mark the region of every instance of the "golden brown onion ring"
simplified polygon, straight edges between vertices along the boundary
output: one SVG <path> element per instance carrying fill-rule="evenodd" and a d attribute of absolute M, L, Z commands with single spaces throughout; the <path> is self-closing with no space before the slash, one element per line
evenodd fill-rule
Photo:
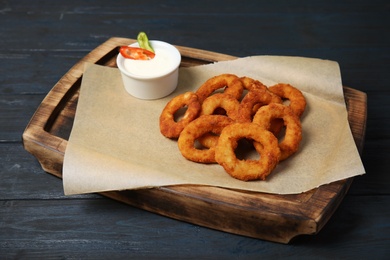
<path fill-rule="evenodd" d="M 221 129 L 234 122 L 233 120 L 225 116 L 219 115 L 202 115 L 188 124 L 183 130 L 180 135 L 178 139 L 178 146 L 180 151 L 185 158 L 192 161 L 202 163 L 215 163 L 215 147 L 211 147 L 207 149 L 199 149 L 195 147 L 195 142 L 198 138 L 206 133 L 212 132 L 216 129 Z"/>
<path fill-rule="evenodd" d="M 271 103 L 282 103 L 282 99 L 280 97 L 265 89 L 259 89 L 257 90 L 253 90 L 248 92 L 242 100 L 240 104 L 239 111 L 239 118 L 240 122 L 250 122 L 252 121 L 252 117 L 255 113 L 257 110 L 254 111 L 254 106 L 259 105 L 257 109 L 262 106 L 267 105 Z"/>
<path fill-rule="evenodd" d="M 267 87 L 261 82 L 257 80 L 255 80 L 249 77 L 243 76 L 245 77 L 241 77 L 240 79 L 243 84 L 244 89 L 249 90 L 247 91 L 260 90 L 267 90 Z"/>
<path fill-rule="evenodd" d="M 279 160 L 280 152 L 278 145 L 278 141 L 274 135 L 270 132 L 258 125 L 253 123 L 234 123 L 227 126 L 223 129 L 218 141 L 215 151 L 215 160 L 233 177 L 242 181 L 265 180 L 266 178 L 276 166 Z M 257 150 L 260 155 L 260 159 L 258 160 L 245 159 L 241 160 L 236 157 L 235 150 L 240 139 L 247 139 L 252 140 L 256 143 L 261 144 L 261 149 Z"/>
<path fill-rule="evenodd" d="M 302 138 L 302 130 L 300 120 L 298 116 L 293 112 L 291 108 L 282 104 L 272 103 L 262 107 L 258 110 L 253 119 L 253 123 L 255 123 L 267 129 L 270 129 L 271 123 L 273 120 L 278 118 L 283 119 L 284 124 L 286 127 L 285 135 L 283 139 L 279 144 L 279 146 L 281 153 L 281 157 L 278 159 L 281 161 L 286 159 L 297 151 Z M 255 148 L 261 150 L 261 144 L 254 143 Z"/>
<path fill-rule="evenodd" d="M 238 100 L 241 96 L 243 91 L 243 86 L 238 76 L 231 74 L 220 74 L 222 75 L 215 76 L 209 79 L 200 86 L 196 92 L 201 103 L 216 90 L 223 89 L 223 93 L 228 94 L 234 97 Z"/>
<path fill-rule="evenodd" d="M 201 115 L 206 115 L 221 114 L 225 115 L 234 120 L 239 120 L 239 110 L 240 102 L 233 97 L 227 94 L 221 93 L 217 93 L 206 98 L 202 104 Z M 214 129 L 213 133 L 207 133 L 198 138 L 199 143 L 208 148 L 215 146 L 218 140 L 218 136 L 223 129 Z M 226 113 L 220 113 L 224 111 Z"/>
<path fill-rule="evenodd" d="M 232 96 L 225 94 L 222 93 L 218 93 L 213 95 L 206 98 L 202 104 L 201 115 L 210 115 L 214 114 L 214 113 L 217 108 L 221 108 L 226 111 L 226 115 L 232 119 L 237 121 L 239 110 L 240 102 Z"/>
<path fill-rule="evenodd" d="M 159 119 L 160 132 L 167 138 L 178 138 L 181 132 L 188 123 L 197 118 L 201 111 L 201 105 L 196 94 L 192 92 L 186 92 L 175 97 L 167 103 L 162 112 Z M 187 107 L 187 109 L 182 117 L 179 121 L 175 122 L 175 113 L 183 107 Z"/>
<path fill-rule="evenodd" d="M 290 102 L 289 106 L 298 117 L 301 117 L 306 107 L 306 100 L 304 96 L 301 91 L 294 87 L 288 84 L 287 84 L 280 83 L 273 86 L 269 87 L 269 91 L 277 95 L 283 99 L 288 99 Z"/>

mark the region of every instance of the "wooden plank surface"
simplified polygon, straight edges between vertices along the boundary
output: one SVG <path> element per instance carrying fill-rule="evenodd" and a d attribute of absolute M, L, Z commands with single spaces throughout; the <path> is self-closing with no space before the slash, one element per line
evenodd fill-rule
<path fill-rule="evenodd" d="M 214 187 L 207 187 L 186 185 L 142 190 L 114 192 L 101 193 L 106 196 L 134 206 L 177 219 L 227 232 L 283 243 L 287 243 L 296 236 L 306 234 L 317 234 L 332 215 L 348 190 L 351 180 L 346 180 L 333 183 L 302 194 L 285 196 L 252 192 L 243 192 Z M 68 73 L 64 75 L 45 98 L 27 127 L 23 135 L 24 147 L 36 157 L 46 171 L 58 177 L 62 177 L 62 166 L 67 140 L 70 134 L 77 105 L 78 95 L 85 62 L 91 62 L 102 65 L 116 67 L 115 60 L 118 53 L 118 46 L 130 44 L 135 40 L 123 38 L 111 38 L 92 51 L 72 68 Z M 357 145 L 361 151 L 364 138 L 366 118 L 366 97 L 365 93 L 349 88 L 345 88 L 349 117 Z M 231 60 L 236 57 L 217 53 L 185 47 L 177 46 L 183 58 L 182 66 L 194 66 L 218 61 Z"/>
<path fill-rule="evenodd" d="M 285 258 L 308 259 L 387 259 L 390 254 L 389 224 L 390 210 L 389 190 L 390 146 L 390 101 L 389 76 L 390 62 L 389 7 L 386 0 L 326 1 L 204 1 L 161 1 L 157 0 L 135 1 L 118 0 L 114 2 L 102 0 L 90 1 L 61 0 L 55 1 L 42 0 L 36 1 L 14 0 L 0 2 L 0 163 L 0 259 L 115 259 L 131 258 L 142 259 L 232 259 Z M 111 37 L 134 37 L 139 30 L 144 30 L 154 38 L 180 45 L 243 57 L 256 54 L 301 56 L 335 60 L 339 63 L 344 85 L 366 93 L 368 102 L 366 136 L 362 158 L 367 174 L 355 178 L 345 198 L 333 216 L 317 235 L 300 237 L 287 245 L 234 235 L 178 221 L 126 205 L 96 194 L 64 197 L 61 180 L 43 171 L 37 160 L 22 147 L 21 135 L 37 107 L 55 84 L 74 64 L 103 42 Z"/>

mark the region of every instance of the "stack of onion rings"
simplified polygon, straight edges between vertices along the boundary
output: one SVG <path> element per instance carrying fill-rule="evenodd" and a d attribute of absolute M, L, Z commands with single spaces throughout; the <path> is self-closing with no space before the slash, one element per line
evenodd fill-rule
<path fill-rule="evenodd" d="M 302 128 L 300 119 L 306 107 L 306 99 L 300 90 L 288 84 L 281 83 L 268 87 L 259 81 L 248 77 L 241 77 L 231 74 L 222 74 L 213 77 L 206 81 L 194 92 L 186 92 L 175 97 L 167 103 L 160 116 L 160 131 L 167 138 L 177 139 L 179 151 L 188 160 L 200 163 L 219 163 L 230 176 L 243 181 L 264 180 L 270 174 L 280 161 L 285 160 L 298 151 L 302 136 Z M 259 160 L 249 159 L 237 159 L 236 150 L 238 143 L 241 139 L 246 139 L 253 143 L 255 150 L 260 156 Z M 179 120 L 175 120 L 175 114 L 182 108 L 186 109 L 183 117 Z M 278 135 L 285 126 L 284 137 L 278 142 Z M 289 100 L 289 104 L 283 104 L 285 99 Z"/>

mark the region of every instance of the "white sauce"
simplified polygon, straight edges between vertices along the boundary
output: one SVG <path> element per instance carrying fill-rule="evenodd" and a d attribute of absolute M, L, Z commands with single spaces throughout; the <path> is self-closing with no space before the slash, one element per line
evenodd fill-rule
<path fill-rule="evenodd" d="M 125 69 L 130 73 L 135 76 L 142 77 L 155 77 L 162 76 L 170 72 L 175 67 L 174 61 L 172 57 L 172 53 L 169 52 L 169 50 L 161 46 L 154 47 L 155 55 L 154 59 L 148 60 L 139 60 L 125 59 L 124 64 Z"/>

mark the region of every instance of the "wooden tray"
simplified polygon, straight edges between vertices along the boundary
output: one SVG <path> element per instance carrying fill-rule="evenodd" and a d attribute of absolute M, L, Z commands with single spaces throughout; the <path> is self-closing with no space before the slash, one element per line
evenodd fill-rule
<path fill-rule="evenodd" d="M 278 195 L 255 192 L 240 191 L 222 188 L 190 185 L 172 186 L 140 190 L 100 193 L 103 195 L 130 205 L 173 218 L 202 226 L 237 234 L 282 243 L 289 243 L 291 239 L 299 235 L 318 233 L 332 215 L 349 189 L 352 178 L 322 186 L 303 194 L 291 195 Z M 23 133 L 23 141 L 25 149 L 36 157 L 45 171 L 61 178 L 65 150 L 72 127 L 76 109 L 84 64 L 88 62 L 107 66 L 116 67 L 115 59 L 118 52 L 118 46 L 130 44 L 136 40 L 121 38 L 111 38 L 88 54 L 64 75 L 43 100 Z M 364 140 L 367 108 L 366 103 L 367 98 L 365 93 L 346 87 L 344 89 L 350 124 L 357 147 L 361 153 Z M 181 66 L 194 66 L 218 61 L 231 60 L 237 57 L 192 48 L 177 46 L 182 56 Z"/>

